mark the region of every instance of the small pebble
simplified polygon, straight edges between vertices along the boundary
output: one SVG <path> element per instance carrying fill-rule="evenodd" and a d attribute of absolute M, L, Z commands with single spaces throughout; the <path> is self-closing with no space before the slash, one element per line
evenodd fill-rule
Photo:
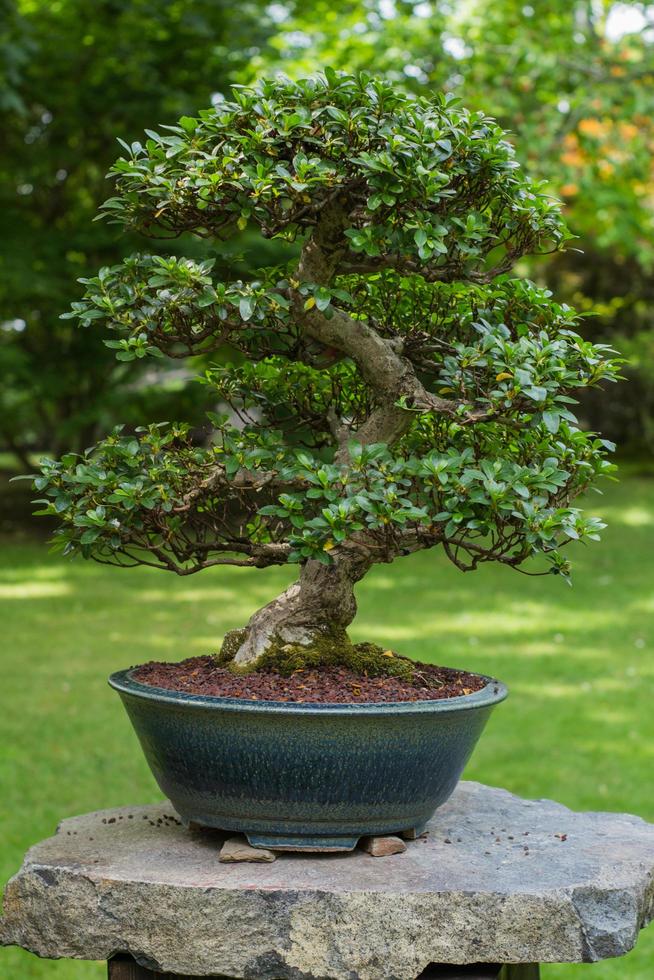
<path fill-rule="evenodd" d="M 276 855 L 272 851 L 262 848 L 256 848 L 251 846 L 243 836 L 235 836 L 227 839 L 223 845 L 219 855 L 219 863 L 237 863 L 242 862 L 265 863 L 270 863 L 276 861 Z"/>
<path fill-rule="evenodd" d="M 405 852 L 407 849 L 406 843 L 399 837 L 395 836 L 372 836 L 364 838 L 360 841 L 360 845 L 366 852 L 375 857 L 392 855 Z"/>

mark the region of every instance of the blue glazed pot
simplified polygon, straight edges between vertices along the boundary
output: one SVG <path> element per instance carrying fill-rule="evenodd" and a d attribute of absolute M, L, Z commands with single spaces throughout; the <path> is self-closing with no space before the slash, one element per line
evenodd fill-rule
<path fill-rule="evenodd" d="M 119 692 L 157 782 L 186 824 L 243 832 L 254 846 L 296 850 L 352 850 L 361 836 L 395 833 L 415 836 L 454 789 L 493 708 L 508 695 L 504 685 L 490 678 L 482 690 L 468 695 L 442 700 L 369 704 L 321 704 L 260 701 L 191 695 L 140 684 L 129 669 L 112 674 L 109 683 Z"/>

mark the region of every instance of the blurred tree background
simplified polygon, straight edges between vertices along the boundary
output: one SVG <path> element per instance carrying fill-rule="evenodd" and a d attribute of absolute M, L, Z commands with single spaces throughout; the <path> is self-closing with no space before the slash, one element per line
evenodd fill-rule
<path fill-rule="evenodd" d="M 5 227 L 0 262 L 0 445 L 27 469 L 32 452 L 58 453 L 63 447 L 82 450 L 118 420 L 132 424 L 143 418 L 200 420 L 206 395 L 178 369 L 161 373 L 116 361 L 95 335 L 58 318 L 81 291 L 74 281 L 138 248 L 153 250 L 153 243 L 120 237 L 114 227 L 92 221 L 99 203 L 110 193 L 103 174 L 120 151 L 116 139 L 139 140 L 145 128 L 171 122 L 221 97 L 232 82 L 249 81 L 261 73 L 281 70 L 294 77 L 327 66 L 381 71 L 417 94 L 441 88 L 494 115 L 514 133 L 518 153 L 531 172 L 548 180 L 553 194 L 561 198 L 577 240 L 566 253 L 532 262 L 527 273 L 591 315 L 584 326 L 589 336 L 611 342 L 628 357 L 629 385 L 621 385 L 610 398 L 590 397 L 584 405 L 584 421 L 618 443 L 624 454 L 650 454 L 654 446 L 654 191 L 652 168 L 654 141 L 654 5 L 587 0 L 481 0 L 461 3 L 400 0 L 317 0 L 313 3 L 203 0 L 0 0 L 0 51 L 4 73 L 0 88 L 5 143 L 0 159 L 0 200 Z M 259 258 L 246 252 L 238 265 L 240 273 Z M 228 268 L 236 259 L 221 255 L 218 261 Z"/>
<path fill-rule="evenodd" d="M 6 75 L 0 88 L 4 148 L 0 156 L 0 206 L 4 223 L 0 263 L 0 368 L 3 380 L 0 398 L 0 442 L 28 469 L 30 451 L 82 450 L 115 422 L 138 423 L 143 417 L 196 419 L 202 415 L 201 390 L 188 391 L 183 373 L 169 372 L 162 387 L 160 377 L 119 362 L 95 335 L 58 318 L 80 294 L 76 279 L 152 244 L 123 237 L 115 227 L 93 222 L 99 203 L 109 195 L 104 175 L 121 149 L 116 140 L 138 140 L 146 127 L 175 122 L 180 115 L 207 105 L 243 73 L 250 60 L 260 53 L 274 26 L 262 2 L 247 0 L 237 5 L 224 0 L 21 0 L 0 0 L 0 51 Z"/>

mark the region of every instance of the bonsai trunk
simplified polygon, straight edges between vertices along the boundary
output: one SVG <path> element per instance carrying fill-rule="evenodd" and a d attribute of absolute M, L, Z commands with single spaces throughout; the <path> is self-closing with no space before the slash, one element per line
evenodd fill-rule
<path fill-rule="evenodd" d="M 326 565 L 312 559 L 302 566 L 299 579 L 274 600 L 254 613 L 245 628 L 227 633 L 221 652 L 221 659 L 232 661 L 235 667 L 246 670 L 259 666 L 263 660 L 271 661 L 283 651 L 287 652 L 295 650 L 301 659 L 302 650 L 325 653 L 336 648 L 352 648 L 346 630 L 356 614 L 356 604 L 353 587 L 370 568 L 370 561 L 357 555 L 356 559 L 342 560 Z"/>

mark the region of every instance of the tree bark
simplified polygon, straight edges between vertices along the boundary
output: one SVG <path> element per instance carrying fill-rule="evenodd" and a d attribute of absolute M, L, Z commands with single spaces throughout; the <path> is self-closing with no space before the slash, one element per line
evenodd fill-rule
<path fill-rule="evenodd" d="M 289 644 L 311 647 L 322 639 L 337 639 L 340 635 L 346 643 L 346 630 L 355 616 L 357 607 L 353 587 L 367 572 L 372 562 L 369 558 L 359 554 L 327 565 L 312 559 L 302 566 L 299 579 L 274 600 L 254 613 L 246 626 L 239 646 L 233 658 L 234 664 L 244 669 L 252 665 L 274 646 Z"/>

